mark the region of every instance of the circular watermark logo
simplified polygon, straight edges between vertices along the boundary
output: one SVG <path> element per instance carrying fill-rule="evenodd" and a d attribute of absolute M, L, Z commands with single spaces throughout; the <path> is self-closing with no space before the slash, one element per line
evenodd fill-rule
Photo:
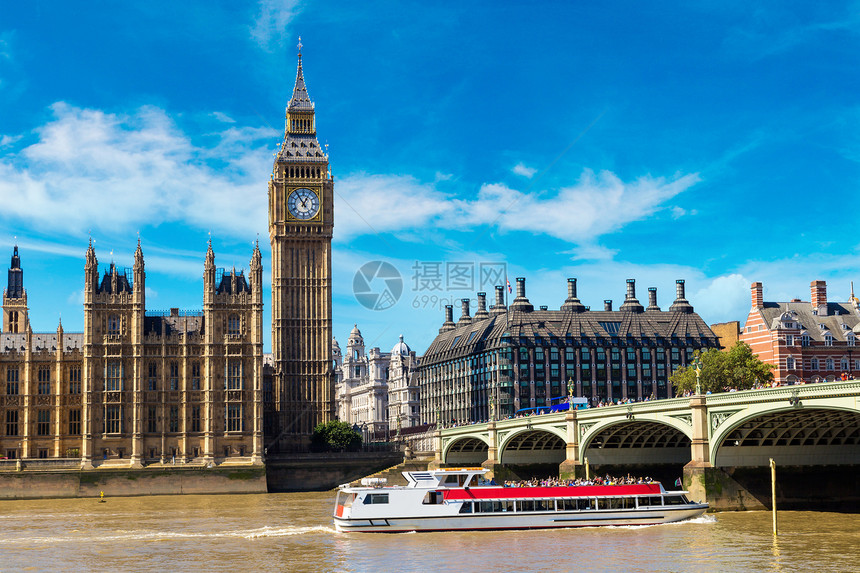
<path fill-rule="evenodd" d="M 400 272 L 391 264 L 384 261 L 370 261 L 361 266 L 355 273 L 353 284 L 353 290 L 356 300 L 365 307 L 372 310 L 386 310 L 395 305 L 401 296 L 403 289 L 403 282 Z"/>

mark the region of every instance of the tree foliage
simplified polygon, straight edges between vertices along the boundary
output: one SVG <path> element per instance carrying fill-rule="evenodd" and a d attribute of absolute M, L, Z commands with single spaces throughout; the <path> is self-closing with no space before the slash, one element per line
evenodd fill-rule
<path fill-rule="evenodd" d="M 750 346 L 743 342 L 739 342 L 728 352 L 711 349 L 704 352 L 696 351 L 695 355 L 700 359 L 702 364 L 699 380 L 702 392 L 722 392 L 731 389 L 749 389 L 759 383 L 764 384 L 770 384 L 773 380 L 772 366 L 761 361 L 752 353 Z M 677 393 L 682 393 L 687 391 L 696 392 L 696 370 L 691 366 L 681 367 L 669 378 Z"/>
<path fill-rule="evenodd" d="M 313 449 L 317 451 L 356 451 L 361 448 L 362 438 L 361 434 L 353 429 L 348 423 L 336 420 L 329 421 L 331 422 L 318 424 L 314 429 L 311 440 Z"/>

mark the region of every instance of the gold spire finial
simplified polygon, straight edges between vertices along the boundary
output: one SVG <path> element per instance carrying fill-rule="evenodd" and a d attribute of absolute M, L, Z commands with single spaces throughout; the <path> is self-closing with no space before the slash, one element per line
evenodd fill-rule
<path fill-rule="evenodd" d="M 297 48 L 298 46 L 298 56 L 301 56 L 301 52 L 303 45 L 301 40 L 301 36 L 299 36 L 298 41 Z"/>

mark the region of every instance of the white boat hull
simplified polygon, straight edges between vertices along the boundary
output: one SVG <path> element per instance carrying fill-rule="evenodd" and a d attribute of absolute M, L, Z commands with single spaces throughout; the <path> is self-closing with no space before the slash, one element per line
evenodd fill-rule
<path fill-rule="evenodd" d="M 689 504 L 678 508 L 670 507 L 615 511 L 560 511 L 487 514 L 460 514 L 452 516 L 395 517 L 364 519 L 334 518 L 336 530 L 340 532 L 360 532 L 381 533 L 484 530 L 535 529 L 546 529 L 601 526 L 653 525 L 680 521 L 700 516 L 708 509 L 708 504 Z"/>

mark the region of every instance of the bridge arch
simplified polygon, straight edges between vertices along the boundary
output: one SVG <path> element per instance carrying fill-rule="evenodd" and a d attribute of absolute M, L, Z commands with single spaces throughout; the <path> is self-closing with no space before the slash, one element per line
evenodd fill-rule
<path fill-rule="evenodd" d="M 624 418 L 605 421 L 588 428 L 581 438 L 580 447 L 581 462 L 588 458 L 589 464 L 621 466 L 643 464 L 648 465 L 670 464 L 682 466 L 690 460 L 692 428 L 680 420 L 668 419 L 650 419 L 642 417 L 631 419 Z"/>
<path fill-rule="evenodd" d="M 489 448 L 489 446 L 485 438 L 479 435 L 470 434 L 453 438 L 444 446 L 442 458 L 446 464 L 457 465 L 480 465 L 487 460 Z"/>
<path fill-rule="evenodd" d="M 856 465 L 860 455 L 860 412 L 849 407 L 818 405 L 808 407 L 787 405 L 780 408 L 744 410 L 728 417 L 715 431 L 710 442 L 712 464 L 716 467 L 748 467 L 767 466 L 771 457 L 780 465 L 800 466 L 815 465 Z"/>
<path fill-rule="evenodd" d="M 503 464 L 531 464 L 546 463 L 559 464 L 566 459 L 566 436 L 556 429 L 551 427 L 533 427 L 514 431 L 502 437 L 499 444 L 499 461 Z"/>

